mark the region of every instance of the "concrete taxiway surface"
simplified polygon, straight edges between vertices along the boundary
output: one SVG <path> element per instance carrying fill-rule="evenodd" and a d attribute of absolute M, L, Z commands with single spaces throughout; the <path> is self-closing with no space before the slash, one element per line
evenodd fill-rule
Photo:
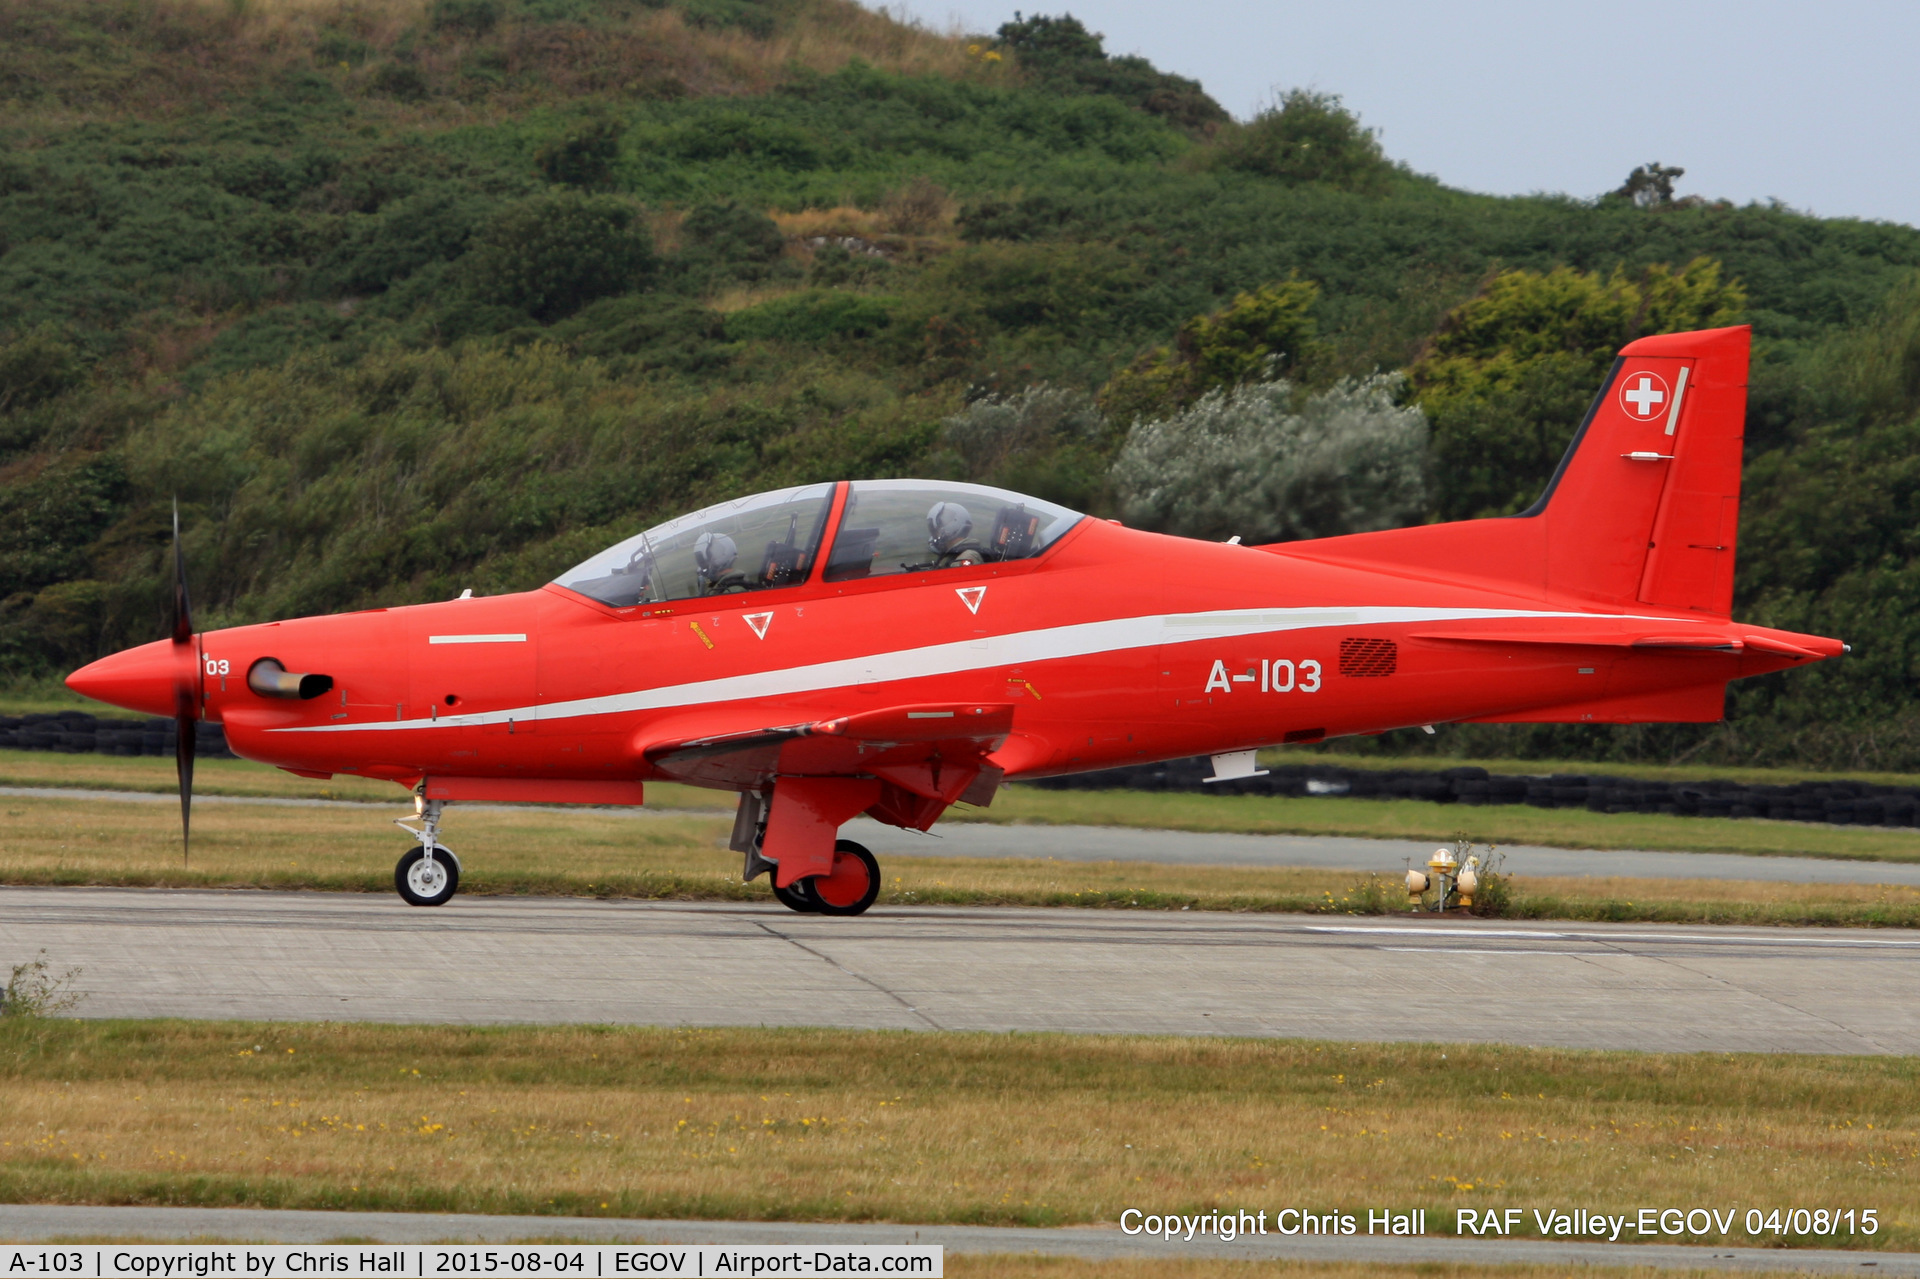
<path fill-rule="evenodd" d="M 922 1244 L 942 1246 L 949 1254 L 1034 1253 L 1096 1259 L 1201 1256 L 1266 1260 L 1414 1263 L 1648 1266 L 1657 1269 L 1806 1274 L 1857 1273 L 1920 1277 L 1920 1254 L 1806 1249 L 1712 1248 L 1655 1244 L 1610 1244 L 1546 1240 L 1250 1235 L 1226 1242 L 1204 1237 L 1171 1243 L 1126 1235 L 1111 1227 L 1051 1229 L 936 1225 L 692 1221 L 197 1208 L 0 1205 L 0 1240 L 18 1242 L 100 1235 L 156 1241 L 208 1239 L 288 1243 L 318 1243 L 345 1238 L 385 1243 L 504 1242 L 534 1238 L 586 1242 L 643 1242 L 651 1244 L 796 1245 Z"/>
<path fill-rule="evenodd" d="M 879 856 L 927 856 L 1154 862 L 1163 864 L 1317 868 L 1401 874 L 1409 863 L 1423 864 L 1436 846 L 1430 841 L 1331 836 L 1257 835 L 1063 825 L 1006 825 L 947 820 L 928 833 L 911 832 L 860 817 L 847 824 L 845 834 L 866 844 Z M 1862 883 L 1920 887 L 1920 863 L 1786 856 L 1620 850 L 1594 851 L 1527 845 L 1502 845 L 1508 871 L 1521 875 L 1723 879 L 1818 883 Z M 9 796 L 150 804 L 177 811 L 177 796 L 159 793 L 41 787 L 0 787 L 0 797 Z M 405 813 L 407 805 L 313 799 L 200 796 L 195 805 L 346 807 Z M 501 806 L 472 804 L 449 809 L 448 842 L 457 844 L 458 823 L 465 813 L 490 811 Z M 646 820 L 675 810 L 619 808 L 588 811 Z M 1920 859 L 1920 835 L 1915 835 L 1915 855 Z"/>
<path fill-rule="evenodd" d="M 1448 1040 L 1673 1051 L 1920 1053 L 1919 936 L 1894 932 L 1527 924 L 1452 919 L 1300 917 L 1188 912 L 879 908 L 856 920 L 797 915 L 772 906 L 462 897 L 443 909 L 415 910 L 386 895 L 113 889 L 0 888 L 0 939 L 23 958 L 43 948 L 55 968 L 82 967 L 83 1015 L 473 1023 L 566 1022 L 1249 1035 L 1392 1041 Z"/>

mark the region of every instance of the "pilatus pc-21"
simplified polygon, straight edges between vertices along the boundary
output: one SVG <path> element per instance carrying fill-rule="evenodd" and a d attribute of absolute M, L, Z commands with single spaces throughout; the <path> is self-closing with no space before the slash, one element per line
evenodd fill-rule
<path fill-rule="evenodd" d="M 398 892 L 416 906 L 445 903 L 456 893 L 461 864 L 438 839 L 442 806 L 457 800 L 640 805 L 647 781 L 670 780 L 739 793 L 733 845 L 792 909 L 857 915 L 874 902 L 881 880 L 873 855 L 837 832 L 855 814 L 925 831 L 955 802 L 988 805 L 1001 782 L 1210 753 L 1218 778 L 1254 775 L 1256 748 L 1445 722 L 1647 723 L 1719 720 L 1727 682 L 1841 654 L 1839 641 L 1740 624 L 1730 617 L 1750 331 L 1731 328 L 1645 338 L 1624 348 L 1543 496 L 1521 515 L 1265 546 L 1208 543 L 1143 532 L 990 487 L 913 479 L 822 483 L 728 501 L 634 535 L 532 592 L 193 632 L 181 579 L 173 637 L 93 662 L 67 681 L 87 697 L 180 719 L 183 823 L 190 791 L 192 719 L 219 721 L 234 752 L 312 778 L 345 773 L 392 780 L 416 794 L 417 842 L 395 869 Z"/>

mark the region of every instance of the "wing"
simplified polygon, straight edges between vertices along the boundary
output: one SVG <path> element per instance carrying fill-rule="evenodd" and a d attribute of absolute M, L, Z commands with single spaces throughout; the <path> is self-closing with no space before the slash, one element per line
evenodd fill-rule
<path fill-rule="evenodd" d="M 1004 744 L 1012 727 L 1012 705 L 939 703 L 896 706 L 822 719 L 698 735 L 678 734 L 645 744 L 640 751 L 656 776 L 705 786 L 746 791 L 763 791 L 778 778 L 854 778 L 877 780 L 879 797 L 867 811 L 881 821 L 926 830 L 947 806 L 959 799 L 987 804 L 1003 773 L 986 759 Z"/>

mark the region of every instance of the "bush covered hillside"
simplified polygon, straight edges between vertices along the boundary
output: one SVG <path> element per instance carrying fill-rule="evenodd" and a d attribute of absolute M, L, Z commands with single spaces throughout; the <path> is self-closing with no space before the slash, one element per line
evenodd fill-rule
<path fill-rule="evenodd" d="M 168 503 L 178 495 L 202 624 L 527 588 L 644 523 L 732 494 L 822 478 L 912 474 L 985 479 L 1179 534 L 1277 539 L 1518 510 L 1543 484 L 1615 347 L 1641 333 L 1749 319 L 1758 333 L 1739 607 L 1752 620 L 1845 636 L 1857 649 L 1845 662 L 1740 688 L 1726 726 L 1620 730 L 1467 728 L 1404 748 L 1920 768 L 1914 677 L 1920 657 L 1920 231 L 1673 197 L 1669 170 L 1602 199 L 1475 197 L 1405 169 L 1337 98 L 1298 90 L 1238 124 L 1198 84 L 1105 51 L 1069 17 L 1016 18 L 991 35 L 948 39 L 833 0 L 0 0 L 0 679 L 27 690 L 102 652 L 163 634 Z"/>

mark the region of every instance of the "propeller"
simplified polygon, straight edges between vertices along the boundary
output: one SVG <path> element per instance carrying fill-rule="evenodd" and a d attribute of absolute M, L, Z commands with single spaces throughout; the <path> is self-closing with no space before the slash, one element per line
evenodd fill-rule
<path fill-rule="evenodd" d="M 200 669 L 192 622 L 176 498 L 173 505 L 173 621 L 171 638 L 174 646 L 176 672 L 174 694 L 176 730 L 176 764 L 182 820 L 183 865 L 190 864 L 190 814 L 198 713 Z"/>

